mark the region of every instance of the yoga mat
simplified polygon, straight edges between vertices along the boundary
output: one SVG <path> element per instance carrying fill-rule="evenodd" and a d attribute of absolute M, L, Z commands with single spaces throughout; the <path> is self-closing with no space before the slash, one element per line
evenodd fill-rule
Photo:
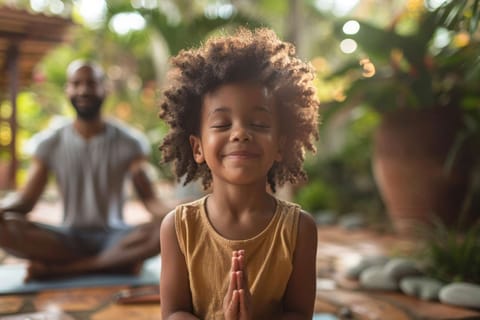
<path fill-rule="evenodd" d="M 44 280 L 36 280 L 25 283 L 24 280 L 26 273 L 26 265 L 0 265 L 0 295 L 5 294 L 31 293 L 51 289 L 75 288 L 80 287 L 105 286 L 124 285 L 132 286 L 149 285 L 154 285 L 159 283 L 159 278 L 161 263 L 160 256 L 156 256 L 145 261 L 140 274 L 136 275 L 110 274 L 94 274 L 75 276 L 67 278 Z"/>
<path fill-rule="evenodd" d="M 312 320 L 338 320 L 340 319 L 335 316 L 330 314 L 320 313 L 315 313 Z"/>

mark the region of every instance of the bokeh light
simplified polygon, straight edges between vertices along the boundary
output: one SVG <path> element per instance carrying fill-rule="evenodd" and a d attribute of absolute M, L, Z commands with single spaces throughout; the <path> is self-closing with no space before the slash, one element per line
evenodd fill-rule
<path fill-rule="evenodd" d="M 358 21 L 353 20 L 349 20 L 344 24 L 342 29 L 345 34 L 349 35 L 353 35 L 359 32 L 360 28 L 360 25 Z"/>
<path fill-rule="evenodd" d="M 340 44 L 340 48 L 343 53 L 350 54 L 356 51 L 358 45 L 356 41 L 352 39 L 344 39 Z"/>

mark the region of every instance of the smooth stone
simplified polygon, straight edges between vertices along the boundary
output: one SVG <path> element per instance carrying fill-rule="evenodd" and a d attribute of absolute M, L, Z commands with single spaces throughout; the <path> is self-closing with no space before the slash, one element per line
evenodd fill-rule
<path fill-rule="evenodd" d="M 423 273 L 417 268 L 415 263 L 411 260 L 402 258 L 394 258 L 389 260 L 384 267 L 385 272 L 392 278 L 396 280 L 396 281 L 400 281 L 403 277 L 410 276 L 417 276 Z"/>
<path fill-rule="evenodd" d="M 366 222 L 365 219 L 362 214 L 356 213 L 350 213 L 340 218 L 339 225 L 344 228 L 348 230 L 360 229 L 366 226 Z"/>
<path fill-rule="evenodd" d="M 355 265 L 347 269 L 345 273 L 346 277 L 350 279 L 354 279 L 356 280 L 360 277 L 361 272 L 370 267 L 375 266 L 382 266 L 386 264 L 388 262 L 389 258 L 384 256 L 365 256 Z"/>
<path fill-rule="evenodd" d="M 364 270 L 360 275 L 360 283 L 363 288 L 369 289 L 382 290 L 386 290 L 390 291 L 398 289 L 397 281 L 389 276 L 385 271 L 383 266 L 373 266 Z"/>
<path fill-rule="evenodd" d="M 432 278 L 421 276 L 409 276 L 402 278 L 399 285 L 402 292 L 409 296 L 413 296 L 420 299 L 429 301 L 438 300 L 440 290 L 445 285 L 441 281 Z"/>
<path fill-rule="evenodd" d="M 333 225 L 335 224 L 337 220 L 337 216 L 334 212 L 325 210 L 323 211 L 319 211 L 314 214 L 317 225 Z"/>
<path fill-rule="evenodd" d="M 450 304 L 452 305 L 471 308 L 480 308 L 480 285 L 470 284 L 472 283 L 452 283 L 447 285 L 441 289 L 439 294 L 439 298 L 442 303 Z"/>

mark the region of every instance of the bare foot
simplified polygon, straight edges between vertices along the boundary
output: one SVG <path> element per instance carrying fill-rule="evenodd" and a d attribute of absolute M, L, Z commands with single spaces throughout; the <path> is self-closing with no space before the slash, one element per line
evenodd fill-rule
<path fill-rule="evenodd" d="M 28 263 L 26 276 L 24 280 L 26 282 L 36 279 L 46 279 L 51 278 L 55 276 L 55 272 L 53 271 L 51 267 L 44 263 L 36 261 L 29 261 Z"/>

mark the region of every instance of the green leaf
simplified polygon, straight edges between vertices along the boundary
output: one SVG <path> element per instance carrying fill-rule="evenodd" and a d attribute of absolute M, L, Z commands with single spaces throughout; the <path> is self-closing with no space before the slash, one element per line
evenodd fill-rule
<path fill-rule="evenodd" d="M 478 27 L 480 17 L 480 13 L 479 6 L 480 0 L 475 0 L 473 5 L 472 8 L 472 17 L 470 21 L 469 28 L 469 32 L 472 34 L 476 32 Z"/>

